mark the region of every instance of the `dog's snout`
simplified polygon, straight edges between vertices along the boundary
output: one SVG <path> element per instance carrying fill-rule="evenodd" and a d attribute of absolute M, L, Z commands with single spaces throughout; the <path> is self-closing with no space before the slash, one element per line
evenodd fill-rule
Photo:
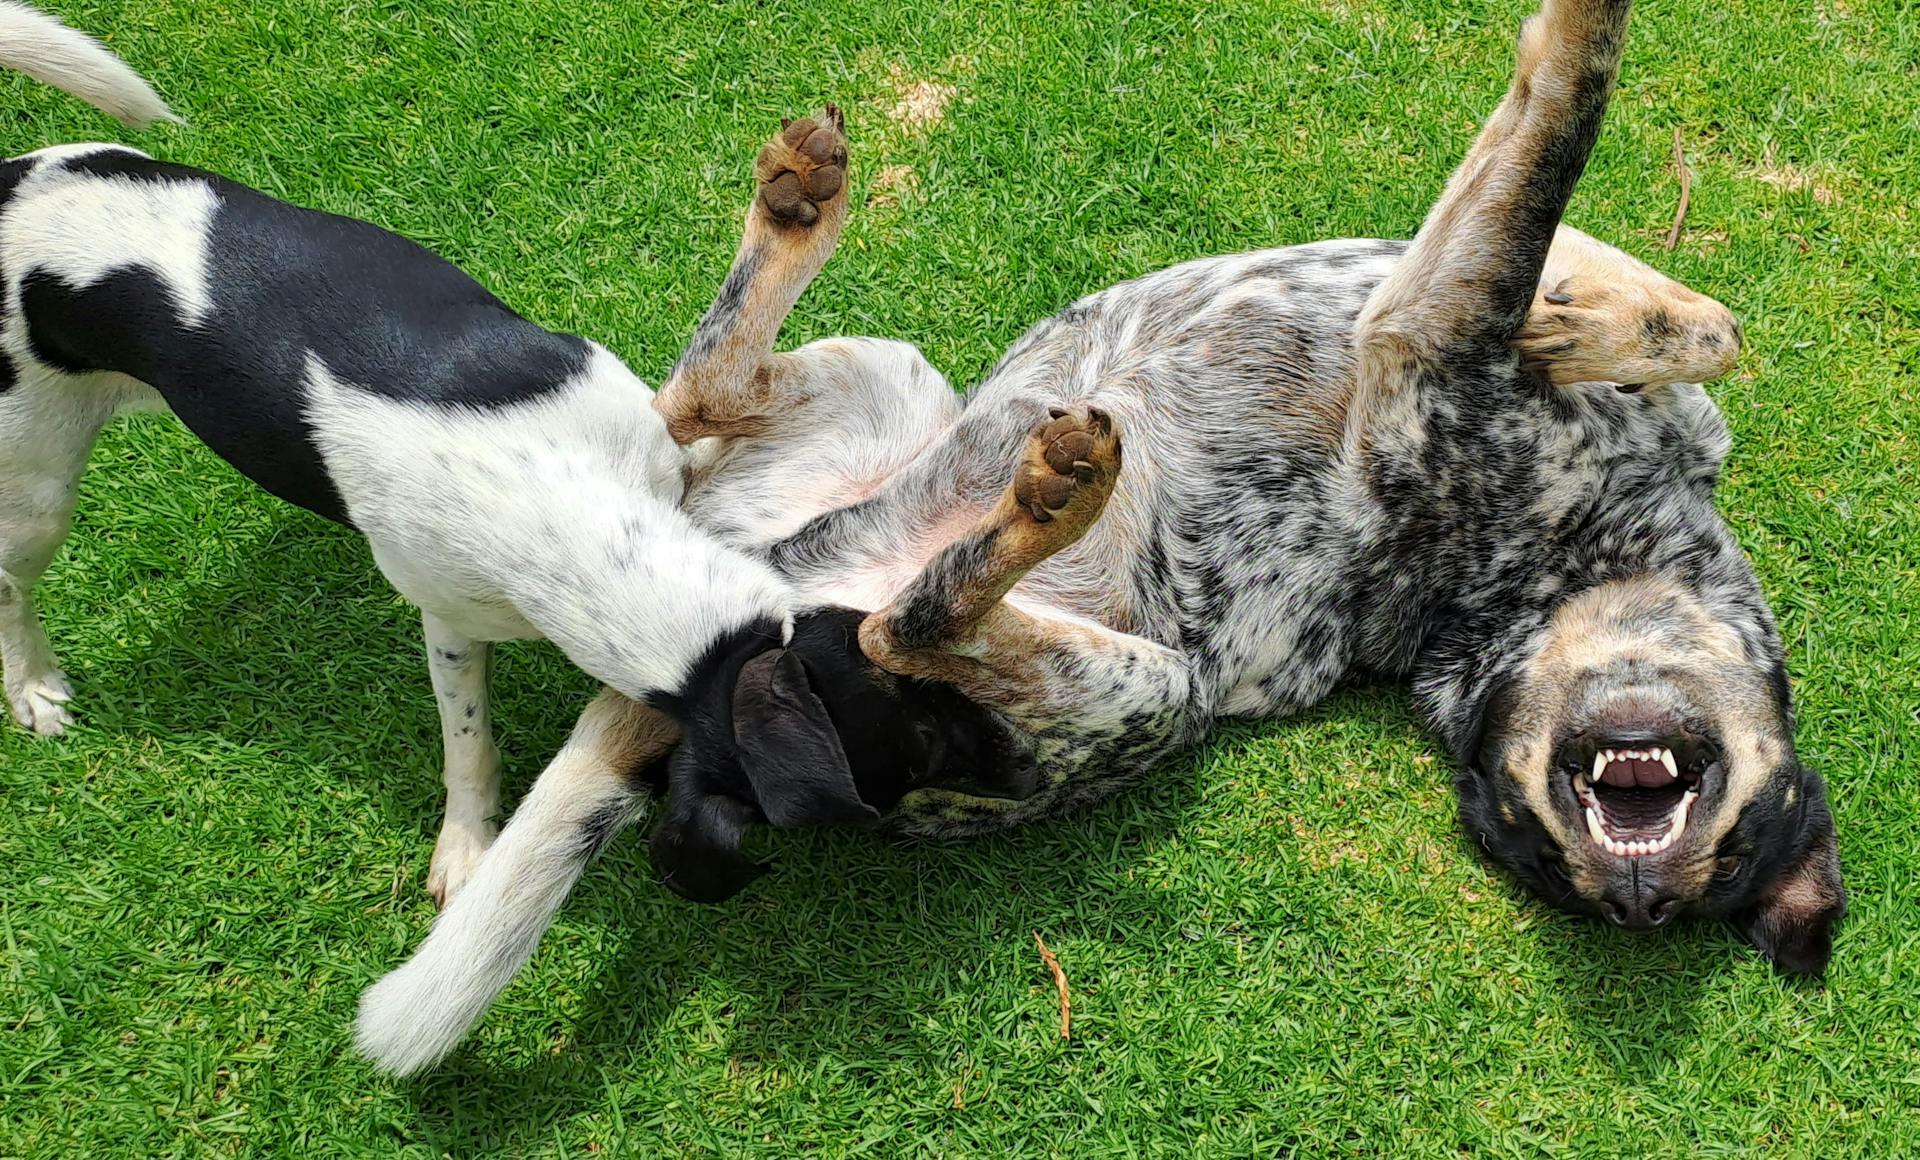
<path fill-rule="evenodd" d="M 1618 893 L 1610 892 L 1601 900 L 1602 909 L 1608 919 L 1616 925 L 1631 930 L 1651 930 L 1665 925 L 1677 915 L 1681 908 L 1681 900 L 1676 896 L 1641 884 L 1638 889 L 1629 888 Z"/>

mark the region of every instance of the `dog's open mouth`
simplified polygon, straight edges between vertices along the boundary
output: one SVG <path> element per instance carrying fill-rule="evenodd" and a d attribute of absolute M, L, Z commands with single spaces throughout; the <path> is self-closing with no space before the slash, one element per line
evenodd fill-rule
<path fill-rule="evenodd" d="M 1697 752 L 1677 754 L 1675 748 L 1657 744 L 1638 747 L 1602 747 L 1573 773 L 1573 792 L 1583 811 L 1587 832 L 1595 844 L 1619 857 L 1639 857 L 1662 853 L 1681 839 L 1707 767 L 1705 747 L 1693 747 Z"/>

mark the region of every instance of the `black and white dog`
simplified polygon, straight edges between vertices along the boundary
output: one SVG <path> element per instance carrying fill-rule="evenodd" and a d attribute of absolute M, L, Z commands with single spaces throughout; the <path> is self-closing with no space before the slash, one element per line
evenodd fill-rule
<path fill-rule="evenodd" d="M 942 763 L 923 738 L 952 738 L 941 752 L 970 753 L 1006 733 L 989 711 L 926 682 L 870 682 L 849 614 L 804 603 L 768 564 L 700 529 L 680 510 L 687 464 L 641 381 L 601 345 L 530 324 L 457 268 L 411 242 L 363 222 L 291 206 L 211 173 L 154 160 L 126 147 L 94 144 L 57 147 L 0 162 L 0 648 L 8 707 L 22 725 L 48 736 L 68 726 L 70 690 L 36 614 L 31 590 L 68 533 L 77 484 L 100 427 L 123 407 L 163 403 L 216 452 L 273 494 L 361 531 L 394 587 L 421 608 L 445 746 L 446 816 L 433 855 L 428 888 L 440 903 L 453 896 L 495 836 L 500 762 L 487 718 L 488 641 L 545 637 L 612 690 L 661 710 L 661 736 L 686 733 L 700 781 L 670 779 L 670 815 L 656 842 L 656 866 L 682 893 L 709 897 L 707 845 L 717 831 L 763 817 L 788 826 L 872 815 L 857 786 L 880 778 L 942 784 Z M 170 115 L 148 87 L 99 45 L 31 9 L 0 5 L 0 60 L 136 120 Z M 957 764 L 955 786 L 981 788 L 976 762 Z M 735 722 L 733 696 L 743 671 L 755 678 Z M 1019 747 L 993 742 L 998 760 L 1018 772 Z M 841 741 L 828 714 L 867 724 Z"/>

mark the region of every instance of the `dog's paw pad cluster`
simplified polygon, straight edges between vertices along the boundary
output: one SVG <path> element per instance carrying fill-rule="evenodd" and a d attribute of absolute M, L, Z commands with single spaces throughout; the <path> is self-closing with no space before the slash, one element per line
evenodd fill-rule
<path fill-rule="evenodd" d="M 1119 464 L 1120 446 L 1110 414 L 1096 407 L 1078 413 L 1056 408 L 1031 432 L 1029 450 L 1016 474 L 1014 485 L 1015 500 L 1039 523 L 1047 523 L 1071 506 L 1076 496 L 1089 491 L 1094 500 L 1104 502 L 1105 487 L 1110 487 Z"/>
<path fill-rule="evenodd" d="M 840 111 L 830 104 L 822 117 L 783 121 L 783 130 L 762 149 L 755 167 L 761 184 L 760 200 L 769 216 L 784 224 L 810 226 L 819 220 L 823 207 L 840 195 L 844 187 L 848 153 Z"/>

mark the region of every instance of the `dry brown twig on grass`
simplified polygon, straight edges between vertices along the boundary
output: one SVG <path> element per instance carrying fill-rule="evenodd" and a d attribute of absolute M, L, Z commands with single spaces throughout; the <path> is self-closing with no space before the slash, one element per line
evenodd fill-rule
<path fill-rule="evenodd" d="M 1044 941 L 1038 931 L 1034 931 L 1033 936 L 1043 961 L 1052 974 L 1058 994 L 1060 1011 L 1060 1034 L 1063 1039 L 1070 1039 L 1071 999 L 1068 981 L 1065 973 L 1057 958 Z"/>

